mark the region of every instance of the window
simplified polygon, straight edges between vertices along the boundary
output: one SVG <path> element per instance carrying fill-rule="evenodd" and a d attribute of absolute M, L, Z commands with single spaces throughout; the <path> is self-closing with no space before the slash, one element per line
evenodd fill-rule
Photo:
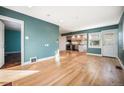
<path fill-rule="evenodd" d="M 88 41 L 89 39 L 88 46 L 90 48 L 101 48 L 101 33 L 99 32 L 95 33 L 89 33 L 88 36 Z"/>

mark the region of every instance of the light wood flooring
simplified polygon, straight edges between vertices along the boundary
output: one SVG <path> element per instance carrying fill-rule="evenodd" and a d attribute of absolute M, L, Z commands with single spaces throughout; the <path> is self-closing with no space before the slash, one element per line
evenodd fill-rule
<path fill-rule="evenodd" d="M 12 85 L 25 86 L 42 86 L 46 85 L 63 86 L 84 86 L 91 85 L 89 86 L 96 85 L 104 85 L 102 86 L 109 85 L 124 85 L 124 71 L 122 70 L 116 69 L 116 65 L 120 66 L 118 61 L 114 58 L 103 57 L 93 56 L 86 55 L 85 53 L 73 52 L 70 53 L 66 52 L 61 52 L 61 65 L 58 65 L 56 64 L 54 59 L 49 60 L 32 64 L 23 66 L 18 66 L 10 68 L 8 69 L 15 70 L 38 70 L 39 72 L 28 77 L 12 82 L 14 84 Z"/>

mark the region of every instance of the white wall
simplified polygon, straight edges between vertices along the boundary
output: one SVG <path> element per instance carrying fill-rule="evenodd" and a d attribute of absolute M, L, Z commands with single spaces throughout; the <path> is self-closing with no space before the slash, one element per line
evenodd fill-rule
<path fill-rule="evenodd" d="M 62 51 L 66 50 L 66 36 L 60 36 L 59 39 L 59 50 Z"/>

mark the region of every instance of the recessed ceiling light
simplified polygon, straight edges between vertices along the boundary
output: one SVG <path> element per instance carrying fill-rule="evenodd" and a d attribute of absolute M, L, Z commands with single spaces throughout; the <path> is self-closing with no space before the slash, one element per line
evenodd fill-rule
<path fill-rule="evenodd" d="M 82 36 L 78 35 L 77 38 L 80 38 Z"/>
<path fill-rule="evenodd" d="M 75 37 L 73 34 L 72 38 L 74 39 Z"/>
<path fill-rule="evenodd" d="M 63 22 L 63 20 L 60 20 L 60 22 Z"/>
<path fill-rule="evenodd" d="M 34 6 L 30 6 L 29 4 L 28 8 L 32 8 Z"/>

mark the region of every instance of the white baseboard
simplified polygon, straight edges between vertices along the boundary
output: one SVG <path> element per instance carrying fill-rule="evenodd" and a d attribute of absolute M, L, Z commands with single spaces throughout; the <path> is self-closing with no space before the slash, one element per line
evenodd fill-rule
<path fill-rule="evenodd" d="M 116 57 L 118 60 L 123 70 L 124 70 L 124 64 L 123 66 L 122 62 L 119 57 Z"/>
<path fill-rule="evenodd" d="M 52 56 L 48 57 L 39 59 L 38 58 L 36 62 L 30 62 L 32 61 L 23 62 L 25 63 L 21 65 L 25 65 L 32 64 L 36 63 L 48 60 L 55 58 L 55 56 Z"/>
<path fill-rule="evenodd" d="M 38 59 L 37 62 L 48 60 L 55 58 L 55 56 L 50 56 L 52 57 L 41 58 L 43 59 Z"/>
<path fill-rule="evenodd" d="M 99 56 L 103 56 L 101 54 L 97 54 L 91 53 L 87 53 L 87 55 Z"/>
<path fill-rule="evenodd" d="M 21 51 L 14 51 L 12 52 L 5 52 L 5 54 L 12 54 L 17 53 L 21 53 Z"/>

